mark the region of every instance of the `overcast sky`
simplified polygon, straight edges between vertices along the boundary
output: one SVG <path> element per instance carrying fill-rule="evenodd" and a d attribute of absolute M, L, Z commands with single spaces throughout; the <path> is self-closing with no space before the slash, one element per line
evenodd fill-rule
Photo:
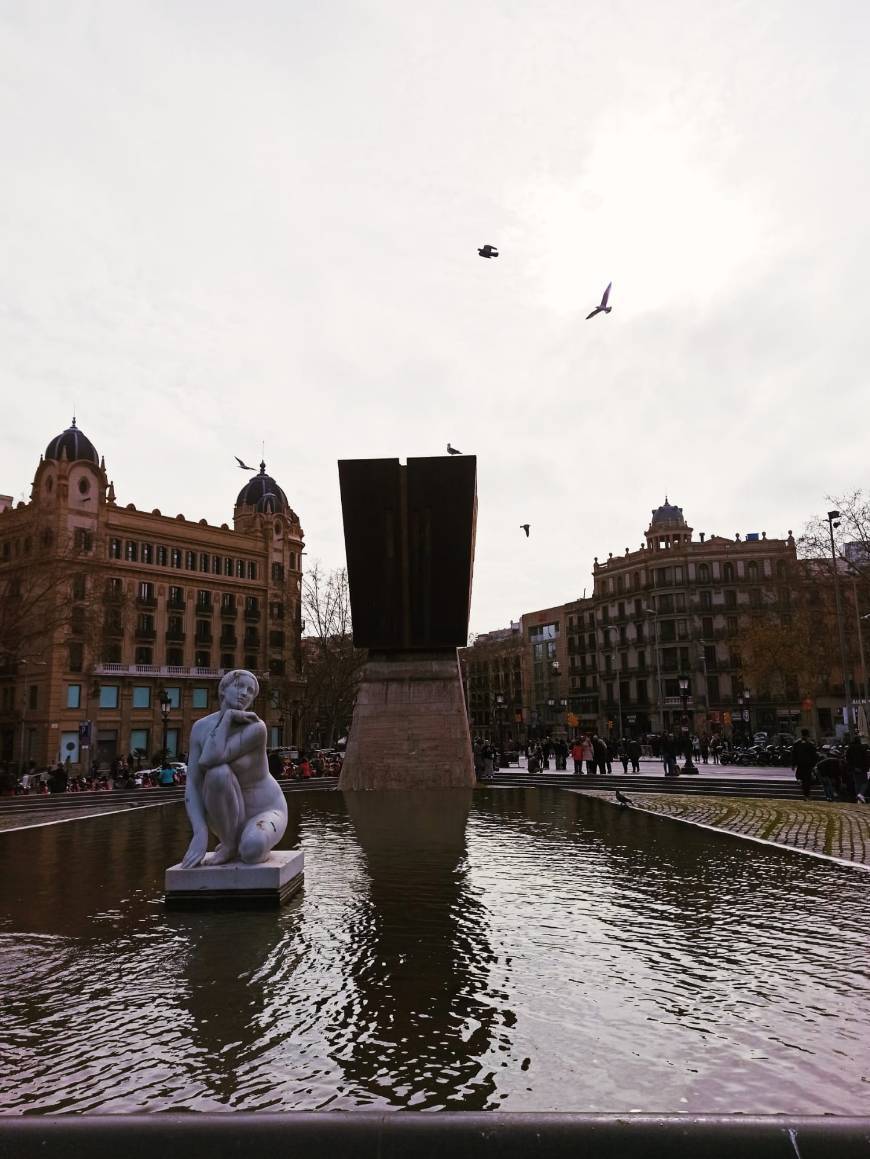
<path fill-rule="evenodd" d="M 720 0 L 463 2 L 207 0 L 68 2 L 0 0 L 0 312 L 2 411 L 0 492 L 27 495 L 39 454 L 73 414 L 104 456 L 120 502 L 225 522 L 244 478 L 232 456 L 266 462 L 302 519 L 310 560 L 344 563 L 337 458 L 443 454 L 447 441 L 478 458 L 479 518 L 471 629 L 481 632 L 591 590 L 592 559 L 639 546 L 652 509 L 668 494 L 698 531 L 784 534 L 826 508 L 825 498 L 866 482 L 870 167 L 870 7 L 865 0 Z M 584 321 L 611 279 L 613 313 Z M 498 261 L 476 256 L 484 241 L 500 247 Z"/>

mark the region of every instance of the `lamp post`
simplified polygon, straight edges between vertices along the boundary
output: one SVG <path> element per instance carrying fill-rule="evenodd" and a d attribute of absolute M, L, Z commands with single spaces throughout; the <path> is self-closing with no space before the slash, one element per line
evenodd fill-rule
<path fill-rule="evenodd" d="M 284 747 L 284 738 L 285 718 L 283 714 L 281 714 L 278 719 L 279 739 L 279 747 Z"/>
<path fill-rule="evenodd" d="M 162 689 L 159 702 L 162 721 L 162 764 L 165 765 L 168 759 L 167 746 L 167 739 L 168 721 L 172 706 L 172 702 L 166 690 Z"/>
<path fill-rule="evenodd" d="M 614 670 L 617 699 L 618 723 L 618 735 L 621 740 L 623 736 L 623 722 L 620 681 L 620 673 L 618 668 L 619 660 L 619 656 L 615 654 L 611 657 L 614 664 Z"/>
<path fill-rule="evenodd" d="M 747 736 L 747 740 L 751 740 L 750 698 L 751 698 L 750 690 L 744 686 L 742 691 L 737 694 L 737 701 L 740 708 L 740 715 L 743 729 Z"/>
<path fill-rule="evenodd" d="M 503 750 L 503 712 L 505 701 L 504 695 L 500 692 L 495 694 L 494 701 L 497 717 L 499 748 L 499 767 L 501 765 Z"/>
<path fill-rule="evenodd" d="M 660 732 L 664 733 L 664 719 L 662 685 L 659 646 L 658 619 L 655 610 L 645 605 L 644 604 L 643 610 L 646 615 L 653 617 L 654 629 L 654 652 L 656 668 L 657 682 L 657 695 Z"/>
<path fill-rule="evenodd" d="M 678 681 L 683 710 L 683 723 L 682 728 L 685 734 L 685 761 L 683 772 L 689 774 L 699 772 L 694 764 L 692 756 L 692 740 L 689 726 L 688 707 L 688 698 L 690 687 L 690 680 L 688 676 L 680 675 Z"/>
<path fill-rule="evenodd" d="M 836 610 L 843 679 L 846 702 L 846 729 L 855 724 L 855 717 L 854 706 L 851 691 L 851 681 L 847 666 L 847 657 L 839 581 L 839 574 L 834 535 L 834 528 L 839 526 L 841 515 L 840 511 L 834 510 L 827 513 L 831 548 Z"/>

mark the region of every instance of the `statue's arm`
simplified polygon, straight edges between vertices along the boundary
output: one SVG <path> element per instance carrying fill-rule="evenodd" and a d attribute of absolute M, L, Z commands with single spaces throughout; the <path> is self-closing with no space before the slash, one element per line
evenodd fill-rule
<path fill-rule="evenodd" d="M 193 831 L 193 837 L 181 863 L 182 868 L 191 868 L 200 864 L 206 854 L 208 842 L 208 829 L 202 792 L 203 772 L 200 766 L 202 743 L 197 727 L 192 730 L 185 793 L 185 805 Z"/>

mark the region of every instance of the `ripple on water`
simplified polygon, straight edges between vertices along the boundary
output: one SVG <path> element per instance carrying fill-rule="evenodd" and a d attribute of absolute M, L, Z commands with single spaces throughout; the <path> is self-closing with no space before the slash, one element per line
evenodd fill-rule
<path fill-rule="evenodd" d="M 162 873 L 188 839 L 183 809 L 161 809 L 0 836 L 0 876 L 9 883 L 0 915 L 0 954 L 8 985 L 0 1021 L 0 1104 L 6 1113 L 246 1109 L 253 1110 L 386 1108 L 841 1113 L 860 1107 L 870 1068 L 863 877 L 839 867 L 673 825 L 555 790 L 503 790 L 491 793 L 363 795 L 315 794 L 294 796 L 285 844 L 306 849 L 305 889 L 279 914 L 168 914 L 161 905 Z"/>

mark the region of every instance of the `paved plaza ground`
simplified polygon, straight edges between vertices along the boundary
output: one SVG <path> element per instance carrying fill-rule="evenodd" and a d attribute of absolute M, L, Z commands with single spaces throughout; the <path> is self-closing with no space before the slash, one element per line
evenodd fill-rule
<path fill-rule="evenodd" d="M 839 802 L 743 798 L 651 793 L 625 790 L 634 807 L 682 821 L 711 827 L 740 836 L 766 841 L 798 850 L 833 857 L 870 868 L 870 805 Z M 591 789 L 582 795 L 598 797 L 618 808 L 613 794 Z"/>

